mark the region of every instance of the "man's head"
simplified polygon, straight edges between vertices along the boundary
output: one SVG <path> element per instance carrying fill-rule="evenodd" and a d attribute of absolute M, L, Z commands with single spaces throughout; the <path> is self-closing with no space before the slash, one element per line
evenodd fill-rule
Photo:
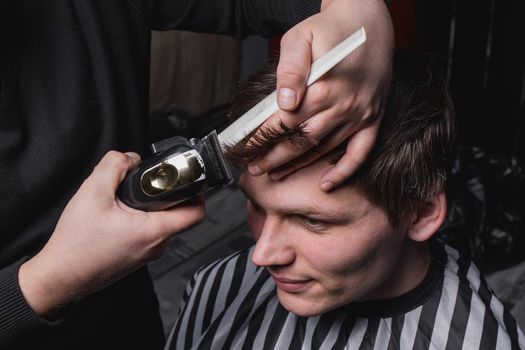
<path fill-rule="evenodd" d="M 430 60 L 415 54 L 398 54 L 395 59 L 393 83 L 375 148 L 363 166 L 346 184 L 328 194 L 318 188 L 319 177 L 345 150 L 337 150 L 280 181 L 273 181 L 266 175 L 255 177 L 244 171 L 239 183 L 248 198 L 248 216 L 251 229 L 257 243 L 252 259 L 255 264 L 267 267 L 276 282 L 279 298 L 284 307 L 300 315 L 319 314 L 351 302 L 392 297 L 399 295 L 413 288 L 423 277 L 428 266 L 428 253 L 424 248 L 424 242 L 434 234 L 443 221 L 446 211 L 444 187 L 451 158 L 450 152 L 454 139 L 453 114 L 445 83 Z M 250 159 L 265 151 L 272 142 L 284 138 L 292 142 L 308 142 L 307 136 L 299 130 L 285 130 L 259 131 L 255 142 L 243 144 L 232 150 L 231 157 L 238 160 Z M 270 74 L 256 78 L 250 87 L 244 87 L 244 94 L 250 94 L 250 104 L 260 99 L 275 86 Z M 246 96 L 237 96 L 237 101 L 246 101 Z M 248 106 L 238 107 L 237 110 L 244 110 Z"/>

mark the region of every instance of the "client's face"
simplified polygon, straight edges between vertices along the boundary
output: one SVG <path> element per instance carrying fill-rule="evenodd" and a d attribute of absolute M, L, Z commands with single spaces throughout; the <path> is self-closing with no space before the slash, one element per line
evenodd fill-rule
<path fill-rule="evenodd" d="M 239 184 L 249 199 L 247 205 L 249 225 L 257 243 L 252 259 L 255 264 L 266 267 L 274 279 L 281 304 L 287 309 L 299 315 L 308 316 L 320 314 L 354 301 L 385 298 L 394 296 L 399 273 L 397 267 L 406 240 L 403 228 L 392 228 L 383 210 L 372 204 L 356 190 L 347 185 L 327 194 L 319 189 L 319 177 L 327 168 L 328 162 L 320 161 L 289 176 L 282 181 L 273 181 L 265 175 L 254 177 L 247 172 L 243 173 Z"/>

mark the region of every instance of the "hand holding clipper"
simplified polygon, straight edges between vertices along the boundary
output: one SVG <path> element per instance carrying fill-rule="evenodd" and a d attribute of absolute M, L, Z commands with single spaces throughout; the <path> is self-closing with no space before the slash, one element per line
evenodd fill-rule
<path fill-rule="evenodd" d="M 152 149 L 154 156 L 145 160 L 137 167 L 130 171 L 120 186 L 117 193 L 119 198 L 130 207 L 146 211 L 152 211 L 163 210 L 193 197 L 209 188 L 219 188 L 225 186 L 231 182 L 233 177 L 228 164 L 223 157 L 216 132 L 213 131 L 202 139 L 193 138 L 189 140 L 178 136 L 153 144 Z"/>

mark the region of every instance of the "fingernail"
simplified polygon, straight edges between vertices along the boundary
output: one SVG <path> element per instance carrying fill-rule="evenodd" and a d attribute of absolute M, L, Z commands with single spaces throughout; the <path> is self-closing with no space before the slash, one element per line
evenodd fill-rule
<path fill-rule="evenodd" d="M 278 92 L 278 103 L 280 108 L 285 110 L 292 109 L 295 107 L 297 98 L 295 90 L 288 88 L 280 88 Z"/>
<path fill-rule="evenodd" d="M 262 174 L 263 173 L 261 169 L 258 166 L 254 165 L 249 165 L 248 168 L 249 173 L 253 176 L 258 176 Z"/>
<path fill-rule="evenodd" d="M 126 152 L 125 154 L 130 157 L 137 161 L 139 161 L 141 159 L 140 155 L 134 152 Z"/>
<path fill-rule="evenodd" d="M 276 181 L 282 178 L 284 174 L 284 172 L 270 172 L 269 175 L 270 179 Z"/>
<path fill-rule="evenodd" d="M 321 186 L 320 186 L 323 191 L 330 191 L 334 186 L 334 184 L 330 181 L 326 181 L 322 183 Z"/>

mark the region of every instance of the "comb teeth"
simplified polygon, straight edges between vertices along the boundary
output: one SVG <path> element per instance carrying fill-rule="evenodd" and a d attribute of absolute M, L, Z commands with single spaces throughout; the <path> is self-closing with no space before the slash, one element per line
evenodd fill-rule
<path fill-rule="evenodd" d="M 223 150 L 227 148 L 235 145 L 241 141 L 249 134 L 262 124 L 265 120 L 278 111 L 277 96 L 277 92 L 275 91 L 262 100 L 218 135 L 218 140 Z M 366 36 L 364 28 L 360 28 L 355 33 L 348 37 L 335 47 L 318 59 L 312 64 L 309 78 L 307 84 L 309 86 L 322 76 L 353 51 L 366 41 Z"/>
<path fill-rule="evenodd" d="M 245 138 L 250 132 L 254 130 L 272 115 L 278 111 L 277 96 L 277 92 L 274 91 L 250 109 L 227 128 L 220 134 L 220 139 L 217 140 L 220 143 L 223 150 L 227 147 L 235 145 Z M 238 131 L 236 125 L 243 125 L 242 130 Z"/>

